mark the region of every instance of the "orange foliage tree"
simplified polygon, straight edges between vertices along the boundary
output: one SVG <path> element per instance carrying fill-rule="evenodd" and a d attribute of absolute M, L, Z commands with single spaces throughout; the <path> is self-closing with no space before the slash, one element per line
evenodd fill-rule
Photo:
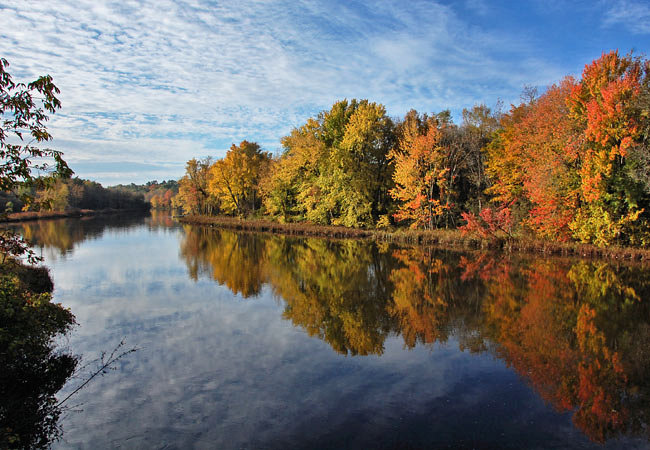
<path fill-rule="evenodd" d="M 583 241 L 589 241 L 604 245 L 622 239 L 626 241 L 648 243 L 648 236 L 634 235 L 633 225 L 639 218 L 648 199 L 640 185 L 632 180 L 626 170 L 626 159 L 629 149 L 640 144 L 641 123 L 637 102 L 644 80 L 648 75 L 648 64 L 629 56 L 621 57 L 616 50 L 603 55 L 597 60 L 585 67 L 581 82 L 574 87 L 567 101 L 571 116 L 582 133 L 582 144 L 579 149 L 581 192 L 584 205 L 580 210 L 571 226 L 575 236 Z"/>
<path fill-rule="evenodd" d="M 502 120 L 502 128 L 487 148 L 488 157 L 486 171 L 493 183 L 488 191 L 496 202 L 516 202 L 517 220 L 541 237 L 565 240 L 572 238 L 601 245 L 615 243 L 647 245 L 650 241 L 646 218 L 642 215 L 650 203 L 650 192 L 640 174 L 646 169 L 628 160 L 630 150 L 635 150 L 636 161 L 649 161 L 648 148 L 643 142 L 643 124 L 648 122 L 647 111 L 639 100 L 647 83 L 649 64 L 631 56 L 622 57 L 614 50 L 585 67 L 581 80 L 576 81 L 569 77 L 547 89 L 543 95 L 513 107 Z"/>
<path fill-rule="evenodd" d="M 388 154 L 394 165 L 393 180 L 396 186 L 389 191 L 392 198 L 400 203 L 394 217 L 398 221 L 411 221 L 411 228 L 417 228 L 422 227 L 430 229 L 434 228 L 436 218 L 442 215 L 450 207 L 444 200 L 445 192 L 448 187 L 447 173 L 449 169 L 445 166 L 446 152 L 440 142 L 442 133 L 436 120 L 424 117 L 423 119 L 415 118 L 421 122 L 419 129 L 404 134 L 400 140 L 399 145 Z"/>
<path fill-rule="evenodd" d="M 519 208 L 525 210 L 524 223 L 541 236 L 566 240 L 570 237 L 569 223 L 573 220 L 577 203 L 577 181 L 575 173 L 576 155 L 574 148 L 576 138 L 573 125 L 568 116 L 566 100 L 575 85 L 574 79 L 566 78 L 558 85 L 551 86 L 543 96 L 512 108 L 502 121 L 503 128 L 488 148 L 488 161 L 487 172 L 495 182 L 489 191 L 494 196 L 494 200 L 506 203 L 518 203 Z"/>

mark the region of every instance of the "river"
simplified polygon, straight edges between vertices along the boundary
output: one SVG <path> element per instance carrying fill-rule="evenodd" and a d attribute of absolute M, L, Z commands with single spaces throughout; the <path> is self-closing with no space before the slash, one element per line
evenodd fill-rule
<path fill-rule="evenodd" d="M 474 448 L 649 448 L 650 399 L 650 272 L 647 265 L 606 261 L 493 254 L 404 247 L 366 241 L 291 238 L 180 225 L 163 213 L 148 217 L 112 216 L 24 223 L 18 227 L 43 256 L 55 283 L 54 300 L 71 309 L 79 323 L 58 345 L 90 362 L 119 345 L 138 348 L 73 396 L 60 421 L 63 433 L 55 448 Z M 57 396 L 62 399 L 80 384 L 73 378 Z"/>

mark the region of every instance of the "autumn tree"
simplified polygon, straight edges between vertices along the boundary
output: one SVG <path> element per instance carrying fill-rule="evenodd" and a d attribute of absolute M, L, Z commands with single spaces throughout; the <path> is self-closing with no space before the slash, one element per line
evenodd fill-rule
<path fill-rule="evenodd" d="M 211 180 L 209 186 L 210 193 L 219 200 L 222 210 L 228 213 L 240 215 L 249 212 L 253 212 L 260 207 L 261 199 L 259 192 L 259 182 L 269 167 L 271 156 L 268 152 L 264 152 L 258 144 L 244 140 L 238 145 L 233 144 L 224 158 L 219 160 L 210 168 Z"/>
<path fill-rule="evenodd" d="M 157 209 L 160 208 L 161 204 L 161 200 L 160 196 L 156 194 L 152 198 L 151 196 L 150 202 L 151 206 L 153 209 Z"/>
<path fill-rule="evenodd" d="M 292 213 L 295 209 L 295 202 L 296 191 L 291 181 L 291 174 L 286 165 L 281 162 L 282 157 L 271 157 L 268 170 L 260 182 L 260 194 L 266 214 L 276 217 L 280 222 L 285 223 L 291 220 Z"/>
<path fill-rule="evenodd" d="M 605 245 L 615 242 L 650 244 L 650 236 L 647 231 L 648 215 L 643 213 L 650 205 L 642 183 L 637 182 L 626 167 L 630 150 L 635 149 L 637 162 L 645 157 L 643 126 L 648 121 L 643 116 L 643 107 L 638 101 L 648 83 L 648 62 L 631 56 L 621 57 L 617 51 L 611 51 L 585 67 L 580 83 L 573 89 L 567 102 L 570 116 L 583 134 L 579 150 L 579 170 L 581 194 L 584 203 L 571 225 L 574 235 L 582 241 Z"/>
<path fill-rule="evenodd" d="M 578 82 L 569 77 L 549 88 L 538 98 L 530 96 L 502 119 L 502 128 L 487 147 L 488 157 L 486 171 L 493 183 L 487 192 L 493 195 L 493 201 L 514 204 L 518 212 L 513 216 L 540 237 L 566 239 L 572 238 L 605 246 L 614 242 L 647 245 L 650 241 L 647 209 L 650 204 L 644 173 L 649 158 L 643 130 L 647 121 L 643 99 L 647 83 L 648 63 L 630 56 L 620 57 L 617 52 L 610 52 L 587 66 Z"/>
<path fill-rule="evenodd" d="M 485 171 L 490 181 L 490 185 L 486 190 L 492 201 L 501 203 L 524 202 L 525 198 L 523 187 L 524 170 L 522 164 L 524 159 L 523 148 L 515 144 L 519 125 L 527 115 L 530 109 L 528 104 L 523 103 L 518 106 L 513 105 L 509 113 L 504 115 L 500 121 L 501 128 L 495 134 L 486 147 L 486 162 Z"/>
<path fill-rule="evenodd" d="M 483 207 L 484 188 L 488 185 L 484 167 L 484 148 L 499 126 L 496 113 L 484 105 L 478 105 L 463 111 L 463 122 L 460 126 L 453 123 L 448 110 L 429 116 L 419 114 L 414 109 L 396 126 L 397 144 L 390 155 L 394 168 L 393 179 L 396 185 L 391 192 L 399 210 L 393 216 L 399 221 L 409 221 L 411 226 L 428 228 L 457 226 L 461 214 L 467 210 L 479 210 Z"/>
<path fill-rule="evenodd" d="M 68 206 L 69 189 L 67 184 L 61 180 L 59 180 L 46 188 L 37 191 L 35 198 L 40 210 L 59 211 L 64 211 Z"/>
<path fill-rule="evenodd" d="M 573 219 L 578 205 L 578 180 L 576 175 L 577 155 L 575 146 L 578 139 L 565 102 L 576 83 L 571 78 L 567 78 L 558 85 L 553 85 L 539 98 L 529 96 L 528 101 L 512 108 L 502 119 L 502 129 L 498 131 L 494 140 L 487 146 L 488 158 L 486 170 L 494 183 L 488 190 L 501 205 L 512 205 L 520 212 L 517 218 L 540 236 L 565 240 L 571 236 L 569 225 Z"/>
<path fill-rule="evenodd" d="M 333 222 L 348 226 L 373 226 L 379 215 L 386 212 L 386 206 L 389 197 L 388 192 L 391 185 L 391 174 L 387 155 L 394 143 L 393 123 L 387 115 L 383 105 L 361 101 L 358 108 L 350 118 L 340 145 L 334 147 L 330 157 L 330 176 L 332 183 L 332 195 L 340 210 L 340 216 Z"/>
<path fill-rule="evenodd" d="M 162 202 L 163 206 L 167 209 L 171 207 L 171 201 L 174 195 L 174 193 L 171 189 L 167 189 L 163 195 L 162 198 Z"/>
<path fill-rule="evenodd" d="M 327 222 L 327 206 L 323 204 L 319 182 L 321 171 L 325 166 L 327 151 L 326 145 L 320 137 L 320 123 L 314 118 L 308 120 L 306 124 L 292 130 L 290 135 L 283 137 L 281 141 L 284 151 L 278 158 L 272 161 L 270 170 L 262 186 L 265 207 L 268 213 L 285 221 L 308 219 L 317 222 Z"/>
<path fill-rule="evenodd" d="M 218 205 L 217 201 L 211 194 L 209 187 L 211 176 L 210 169 L 212 165 L 212 159 L 208 157 L 203 159 L 199 160 L 193 158 L 186 163 L 186 171 L 184 176 L 179 181 L 179 191 L 177 196 L 176 205 L 181 207 L 185 213 L 200 214 L 210 214 L 217 209 Z"/>
<path fill-rule="evenodd" d="M 390 192 L 391 196 L 400 203 L 394 216 L 397 221 L 403 221 L 408 220 L 414 228 L 421 227 L 432 229 L 436 225 L 435 221 L 448 207 L 444 200 L 448 185 L 445 148 L 441 144 L 442 132 L 437 121 L 426 116 L 419 116 L 412 111 L 407 117 L 402 128 L 402 133 L 398 146 L 389 153 L 389 157 L 393 161 L 395 168 L 393 175 L 395 186 Z"/>
<path fill-rule="evenodd" d="M 274 169 L 274 176 L 270 181 L 274 186 L 266 195 L 272 211 L 285 211 L 317 223 L 351 226 L 373 226 L 381 214 L 386 214 L 389 201 L 388 191 L 392 185 L 391 168 L 386 157 L 394 142 L 394 125 L 382 105 L 360 100 L 340 101 L 334 104 L 330 110 L 320 113 L 317 118 L 309 119 L 306 124 L 294 130 L 282 140 L 284 152 Z"/>
<path fill-rule="evenodd" d="M 572 78 L 566 78 L 558 85 L 551 86 L 542 97 L 535 101 L 528 115 L 523 119 L 516 136 L 517 144 L 527 148 L 524 157 L 525 163 L 524 188 L 532 205 L 527 223 L 535 232 L 544 237 L 565 240 L 570 237 L 569 225 L 574 218 L 579 202 L 578 187 L 578 179 L 576 175 L 577 158 L 576 147 L 579 137 L 575 132 L 573 125 L 567 116 L 566 99 L 576 83 Z"/>

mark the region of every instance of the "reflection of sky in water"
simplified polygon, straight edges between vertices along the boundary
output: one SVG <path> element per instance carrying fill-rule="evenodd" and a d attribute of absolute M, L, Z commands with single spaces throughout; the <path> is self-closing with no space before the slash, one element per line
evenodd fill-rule
<path fill-rule="evenodd" d="M 571 423 L 571 413 L 558 414 L 501 361 L 489 353 L 475 354 L 460 351 L 453 337 L 447 344 L 405 350 L 401 337 L 388 338 L 383 356 L 347 357 L 335 353 L 327 343 L 311 337 L 282 318 L 283 304 L 265 287 L 257 298 L 242 299 L 209 279 L 189 280 L 185 264 L 178 257 L 182 229 L 158 230 L 141 225 L 79 244 L 67 258 L 48 261 L 55 283 L 55 300 L 72 309 L 80 325 L 70 337 L 72 350 L 90 360 L 102 350 L 111 350 L 122 339 L 143 349 L 119 362 L 118 371 L 96 380 L 74 398 L 73 404 L 82 403 L 83 412 L 70 412 L 63 421 L 64 435 L 57 447 L 86 448 L 124 447 L 129 448 L 350 448 L 391 447 L 406 443 L 415 447 L 458 445 L 468 447 L 589 447 L 593 446 Z"/>

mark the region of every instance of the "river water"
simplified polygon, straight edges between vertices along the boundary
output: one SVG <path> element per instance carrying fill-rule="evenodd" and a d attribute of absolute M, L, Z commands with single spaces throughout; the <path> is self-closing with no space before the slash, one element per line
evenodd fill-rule
<path fill-rule="evenodd" d="M 60 421 L 63 433 L 55 448 L 532 448 L 649 448 L 650 397 L 650 271 L 646 265 L 587 260 L 491 254 L 404 247 L 353 240 L 300 239 L 180 225 L 164 214 L 148 217 L 113 216 L 25 223 L 19 227 L 42 254 L 55 282 L 54 300 L 73 310 L 79 324 L 58 346 L 91 362 L 124 341 L 124 348 L 138 347 L 72 397 Z M 78 386 L 81 379 L 71 379 L 57 397 L 62 398 Z"/>

